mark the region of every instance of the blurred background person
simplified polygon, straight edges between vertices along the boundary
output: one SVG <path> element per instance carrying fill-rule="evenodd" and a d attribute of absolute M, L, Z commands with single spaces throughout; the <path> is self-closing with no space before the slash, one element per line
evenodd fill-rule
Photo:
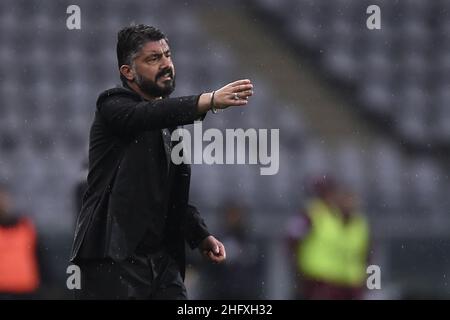
<path fill-rule="evenodd" d="M 28 217 L 13 215 L 13 206 L 11 196 L 8 190 L 4 185 L 0 185 L 0 299 L 20 299 L 37 297 L 35 296 L 39 287 L 40 278 L 39 273 L 37 251 L 37 240 L 36 231 L 33 222 Z"/>
<path fill-rule="evenodd" d="M 261 245 L 255 237 L 251 230 L 251 225 L 248 220 L 249 211 L 239 203 L 232 201 L 228 201 L 222 208 L 219 229 L 220 238 L 227 250 L 227 260 L 223 264 L 216 266 L 206 265 L 202 272 L 205 279 L 201 291 L 201 298 L 218 300 L 227 299 L 261 299 L 260 285 L 263 280 L 263 266 L 260 259 L 262 251 Z"/>
<path fill-rule="evenodd" d="M 313 184 L 313 197 L 309 200 L 304 213 L 293 220 L 289 227 L 289 234 L 294 261 L 300 281 L 298 297 L 306 299 L 359 299 L 363 298 L 369 249 L 369 229 L 367 221 L 356 206 L 355 195 L 336 184 L 334 179 L 326 175 L 315 180 Z"/>

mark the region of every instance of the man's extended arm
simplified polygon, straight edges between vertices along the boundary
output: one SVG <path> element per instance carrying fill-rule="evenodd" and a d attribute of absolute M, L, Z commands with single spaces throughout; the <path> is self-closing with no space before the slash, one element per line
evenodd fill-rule
<path fill-rule="evenodd" d="M 192 96 L 176 98 L 171 98 L 149 101 L 142 101 L 133 93 L 128 91 L 119 89 L 115 92 L 113 88 L 111 93 L 102 94 L 99 98 L 97 104 L 97 109 L 99 113 L 108 124 L 116 133 L 125 135 L 134 134 L 145 131 L 165 128 L 192 123 L 199 117 L 198 107 L 197 107 L 199 96 Z"/>
<path fill-rule="evenodd" d="M 229 84 L 215 91 L 214 99 L 212 99 L 212 93 L 204 93 L 200 95 L 174 98 L 168 98 L 149 101 L 143 101 L 138 94 L 132 91 L 121 88 L 111 89 L 101 94 L 97 101 L 97 111 L 111 127 L 116 133 L 128 135 L 150 130 L 160 129 L 179 126 L 192 123 L 201 116 L 205 114 L 213 106 L 218 109 L 222 109 L 232 106 L 236 106 L 245 105 L 249 96 L 253 94 L 252 90 L 253 86 L 249 80 L 240 80 Z"/>

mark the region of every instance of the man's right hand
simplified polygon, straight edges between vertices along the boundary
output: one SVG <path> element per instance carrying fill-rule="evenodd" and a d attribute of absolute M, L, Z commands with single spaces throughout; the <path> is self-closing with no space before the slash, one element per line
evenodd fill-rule
<path fill-rule="evenodd" d="M 219 89 L 215 91 L 214 98 L 214 107 L 217 109 L 224 109 L 231 106 L 242 106 L 248 104 L 248 98 L 253 95 L 253 86 L 249 78 L 244 80 L 240 80 L 230 83 Z M 198 104 L 198 108 L 200 113 L 204 113 L 211 109 L 211 102 L 212 92 L 210 93 L 205 93 L 201 95 Z"/>

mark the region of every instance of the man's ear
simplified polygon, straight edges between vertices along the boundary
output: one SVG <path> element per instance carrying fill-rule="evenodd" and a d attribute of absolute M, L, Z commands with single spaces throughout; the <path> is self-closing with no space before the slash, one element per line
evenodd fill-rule
<path fill-rule="evenodd" d="M 122 75 L 129 81 L 133 81 L 134 79 L 134 72 L 130 66 L 128 65 L 122 65 L 119 70 Z"/>

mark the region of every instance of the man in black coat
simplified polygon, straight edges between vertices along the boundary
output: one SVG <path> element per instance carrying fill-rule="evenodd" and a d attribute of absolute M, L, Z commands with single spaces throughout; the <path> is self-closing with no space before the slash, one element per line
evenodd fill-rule
<path fill-rule="evenodd" d="M 250 80 L 235 81 L 213 92 L 178 98 L 168 98 L 175 88 L 175 72 L 167 39 L 159 29 L 143 25 L 137 25 L 125 28 L 119 32 L 117 47 L 118 64 L 123 87 L 107 90 L 99 95 L 94 120 L 90 131 L 88 184 L 77 223 L 71 258 L 81 269 L 81 290 L 76 290 L 77 297 L 84 299 L 98 298 L 105 299 L 187 299 L 186 290 L 183 282 L 185 267 L 185 241 L 193 248 L 198 248 L 211 262 L 220 263 L 226 258 L 223 244 L 210 234 L 197 209 L 188 203 L 190 178 L 190 167 L 186 164 L 175 165 L 171 160 L 171 133 L 175 128 L 203 119 L 208 111 L 246 105 L 253 92 Z"/>

